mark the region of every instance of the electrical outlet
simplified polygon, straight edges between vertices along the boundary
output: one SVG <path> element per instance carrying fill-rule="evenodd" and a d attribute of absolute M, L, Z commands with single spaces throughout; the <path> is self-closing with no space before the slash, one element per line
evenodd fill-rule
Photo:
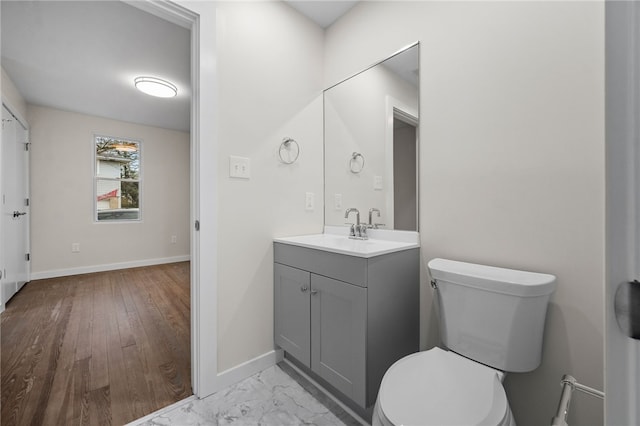
<path fill-rule="evenodd" d="M 250 160 L 249 158 L 234 156 L 229 156 L 229 177 L 236 178 L 246 179 L 250 179 Z"/>
<path fill-rule="evenodd" d="M 71 252 L 74 253 L 79 253 L 80 251 L 80 244 L 78 243 L 72 243 L 71 248 Z"/>
<path fill-rule="evenodd" d="M 342 210 L 342 194 L 336 194 L 338 193 L 334 194 L 334 208 L 337 210 Z"/>
<path fill-rule="evenodd" d="M 309 211 L 313 211 L 315 207 L 315 197 L 314 193 L 310 192 L 306 192 L 305 205 L 305 210 Z"/>
<path fill-rule="evenodd" d="M 170 239 L 171 244 L 173 244 L 177 243 L 177 237 L 176 235 L 172 235 Z"/>

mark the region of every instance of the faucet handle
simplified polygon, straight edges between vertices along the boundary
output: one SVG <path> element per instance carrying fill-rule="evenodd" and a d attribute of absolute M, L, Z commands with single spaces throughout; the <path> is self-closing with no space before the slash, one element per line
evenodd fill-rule
<path fill-rule="evenodd" d="M 357 226 L 357 237 L 361 238 L 362 239 L 368 239 L 367 230 L 367 224 L 361 224 Z"/>
<path fill-rule="evenodd" d="M 352 237 L 356 235 L 356 226 L 355 224 L 346 222 L 345 224 L 350 225 L 350 227 L 349 236 Z"/>
<path fill-rule="evenodd" d="M 379 229 L 379 227 L 382 227 L 387 226 L 383 223 L 374 223 L 373 228 L 375 229 Z"/>

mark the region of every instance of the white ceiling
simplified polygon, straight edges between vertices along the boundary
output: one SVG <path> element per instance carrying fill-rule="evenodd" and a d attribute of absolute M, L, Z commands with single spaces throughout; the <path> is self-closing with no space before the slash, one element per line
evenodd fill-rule
<path fill-rule="evenodd" d="M 189 131 L 190 89 L 190 34 L 188 30 L 118 1 L 1 1 L 1 64 L 28 103 L 176 130 Z M 178 97 L 165 99 L 152 97 L 136 90 L 132 80 L 137 76 L 155 76 L 171 81 L 178 87 Z"/>
<path fill-rule="evenodd" d="M 1 64 L 28 103 L 142 124 L 189 132 L 190 90 L 190 31 L 120 1 L 2 1 L 0 14 Z M 287 1 L 287 3 L 325 28 L 355 5 L 357 1 Z M 137 91 L 132 83 L 136 76 L 153 76 L 169 80 L 178 87 L 178 96 L 174 98 L 155 98 Z"/>
<path fill-rule="evenodd" d="M 340 17 L 353 7 L 358 1 L 346 1 L 348 0 L 334 1 L 329 0 L 323 1 L 319 0 L 315 1 L 311 0 L 285 0 L 285 2 L 315 22 L 323 28 L 327 28 L 332 24 Z"/>

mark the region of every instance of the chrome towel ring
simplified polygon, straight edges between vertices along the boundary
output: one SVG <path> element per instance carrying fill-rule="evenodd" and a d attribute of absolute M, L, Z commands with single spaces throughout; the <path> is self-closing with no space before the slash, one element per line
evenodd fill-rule
<path fill-rule="evenodd" d="M 365 160 L 363 155 L 362 154 L 354 151 L 349 161 L 349 167 L 351 172 L 355 174 L 356 174 L 360 173 L 363 169 L 365 164 Z"/>
<path fill-rule="evenodd" d="M 281 143 L 279 147 L 278 154 L 280 159 L 282 163 L 287 164 L 292 164 L 298 159 L 300 152 L 300 148 L 298 142 L 291 138 L 285 137 Z"/>

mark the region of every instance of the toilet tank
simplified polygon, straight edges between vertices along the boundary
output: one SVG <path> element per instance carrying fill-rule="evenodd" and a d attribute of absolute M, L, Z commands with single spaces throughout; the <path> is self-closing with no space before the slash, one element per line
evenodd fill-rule
<path fill-rule="evenodd" d="M 555 275 L 527 272 L 442 259 L 433 259 L 427 264 L 437 287 L 436 293 L 439 304 L 439 321 L 442 343 L 449 349 L 464 356 L 503 371 L 518 372 L 532 371 L 540 365 L 544 328 L 548 302 L 556 286 Z"/>

